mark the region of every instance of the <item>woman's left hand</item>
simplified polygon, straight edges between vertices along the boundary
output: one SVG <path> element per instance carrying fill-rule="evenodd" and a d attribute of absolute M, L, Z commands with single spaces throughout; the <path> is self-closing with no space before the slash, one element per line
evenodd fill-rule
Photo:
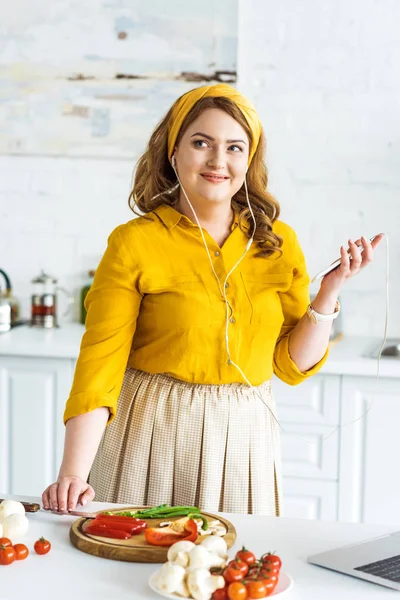
<path fill-rule="evenodd" d="M 378 234 L 375 238 L 372 243 L 368 239 L 363 236 L 354 242 L 349 239 L 349 245 L 350 255 L 342 245 L 341 250 L 341 265 L 325 276 L 322 281 L 321 286 L 326 289 L 328 288 L 332 290 L 339 291 L 347 280 L 357 274 L 373 260 L 374 250 L 382 239 L 384 234 Z M 362 253 L 358 246 L 363 246 L 364 249 Z"/>

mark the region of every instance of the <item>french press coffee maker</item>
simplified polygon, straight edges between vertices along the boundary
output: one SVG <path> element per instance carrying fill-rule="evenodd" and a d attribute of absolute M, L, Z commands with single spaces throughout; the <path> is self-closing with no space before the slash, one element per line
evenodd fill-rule
<path fill-rule="evenodd" d="M 57 280 L 53 277 L 47 274 L 42 270 L 38 277 L 31 280 L 34 287 L 31 299 L 31 320 L 30 325 L 34 327 L 50 328 L 59 327 L 57 316 L 57 292 L 61 292 L 65 294 L 67 298 L 67 308 L 62 316 L 64 317 L 69 313 L 74 300 L 72 295 L 64 288 L 57 285 Z"/>

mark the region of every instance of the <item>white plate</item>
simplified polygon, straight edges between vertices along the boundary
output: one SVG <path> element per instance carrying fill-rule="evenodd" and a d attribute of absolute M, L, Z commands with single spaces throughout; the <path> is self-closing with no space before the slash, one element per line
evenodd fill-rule
<path fill-rule="evenodd" d="M 293 581 L 291 576 L 284 572 L 280 572 L 278 584 L 271 596 L 267 598 L 271 598 L 276 596 L 285 594 L 293 585 Z M 172 600 L 184 600 L 181 596 L 160 591 L 156 588 L 155 583 L 157 572 L 154 572 L 149 579 L 149 585 L 151 589 L 159 595 L 168 598 Z"/>

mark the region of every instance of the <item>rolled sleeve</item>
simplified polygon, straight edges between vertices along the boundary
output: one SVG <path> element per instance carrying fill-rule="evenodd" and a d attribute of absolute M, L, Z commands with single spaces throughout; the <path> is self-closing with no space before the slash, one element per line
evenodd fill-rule
<path fill-rule="evenodd" d="M 318 372 L 326 361 L 330 350 L 328 348 L 321 360 L 310 369 L 304 372 L 300 372 L 290 355 L 289 348 L 289 343 L 290 333 L 281 338 L 275 350 L 273 364 L 274 372 L 281 380 L 290 385 L 296 385 Z"/>
<path fill-rule="evenodd" d="M 66 404 L 64 415 L 64 423 L 72 417 L 89 412 L 99 407 L 108 407 L 110 412 L 109 423 L 114 418 L 117 408 L 117 403 L 131 347 L 142 297 L 138 290 L 137 281 L 138 272 L 124 236 L 124 226 L 120 226 L 110 235 L 107 248 L 96 272 L 93 284 L 86 298 L 85 306 L 87 310 L 86 327 L 82 340 L 71 392 Z"/>

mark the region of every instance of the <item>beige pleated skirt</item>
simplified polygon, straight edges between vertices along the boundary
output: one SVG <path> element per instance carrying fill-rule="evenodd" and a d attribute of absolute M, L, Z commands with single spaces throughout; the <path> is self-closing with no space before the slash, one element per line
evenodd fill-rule
<path fill-rule="evenodd" d="M 191 505 L 209 511 L 273 515 L 281 515 L 281 472 L 279 427 L 271 412 L 276 414 L 270 380 L 254 389 L 244 384 L 206 385 L 186 383 L 164 374 L 151 374 L 128 368 L 125 374 L 115 419 L 105 430 L 88 480 L 96 492 L 95 500 L 103 502 L 128 503 L 134 505 Z"/>

